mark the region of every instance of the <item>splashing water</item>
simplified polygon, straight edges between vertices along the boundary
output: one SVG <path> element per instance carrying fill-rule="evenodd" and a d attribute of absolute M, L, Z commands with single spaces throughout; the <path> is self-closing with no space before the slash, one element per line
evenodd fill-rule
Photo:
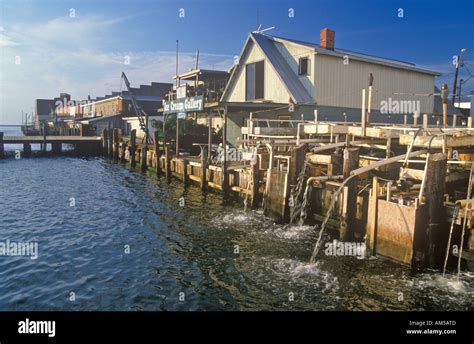
<path fill-rule="evenodd" d="M 271 234 L 279 238 L 289 240 L 298 240 L 302 238 L 305 238 L 309 236 L 313 233 L 313 226 L 295 225 L 292 226 L 286 225 L 285 226 L 274 228 L 268 228 L 264 233 Z"/>
<path fill-rule="evenodd" d="M 307 184 L 304 192 L 303 199 L 301 207 L 300 215 L 300 219 L 299 224 L 302 225 L 306 222 L 307 216 L 307 210 L 309 205 L 309 201 L 312 188 L 311 184 Z"/>
<path fill-rule="evenodd" d="M 343 181 L 340 186 L 332 196 L 330 205 L 327 212 L 326 216 L 321 226 L 321 230 L 320 230 L 318 239 L 315 245 L 310 261 L 310 263 L 314 263 L 320 248 L 321 244 L 321 242 L 326 225 L 329 219 L 335 206 L 338 196 L 341 192 L 348 181 L 352 179 L 355 176 L 350 176 Z"/>
<path fill-rule="evenodd" d="M 247 178 L 247 185 L 245 197 L 243 204 L 244 204 L 244 212 L 247 212 L 248 201 L 248 197 L 250 190 L 251 181 L 250 180 L 250 172 L 249 174 L 245 173 L 245 174 Z"/>
<path fill-rule="evenodd" d="M 304 212 L 306 213 L 306 210 L 303 210 L 304 204 L 305 206 L 304 198 L 306 198 L 306 193 L 307 187 L 305 190 L 304 185 L 307 179 L 306 174 L 306 170 L 309 162 L 306 158 L 303 164 L 299 175 L 297 179 L 297 184 L 292 195 L 293 204 L 292 209 L 290 216 L 290 225 L 294 224 L 299 216 L 301 220 L 301 213 Z M 303 197 L 303 201 L 299 201 L 302 199 Z"/>

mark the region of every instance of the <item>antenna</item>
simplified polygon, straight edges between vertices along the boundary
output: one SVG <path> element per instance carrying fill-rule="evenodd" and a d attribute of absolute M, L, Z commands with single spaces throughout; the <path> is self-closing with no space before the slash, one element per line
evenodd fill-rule
<path fill-rule="evenodd" d="M 273 26 L 268 28 L 262 29 L 261 30 L 262 25 L 260 24 L 257 29 L 258 30 L 251 32 L 254 33 L 261 34 L 261 33 L 271 30 L 275 29 L 275 27 Z"/>

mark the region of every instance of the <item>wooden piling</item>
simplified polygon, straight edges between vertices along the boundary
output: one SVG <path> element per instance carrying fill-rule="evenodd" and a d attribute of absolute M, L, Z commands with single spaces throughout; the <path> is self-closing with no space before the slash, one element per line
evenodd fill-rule
<path fill-rule="evenodd" d="M 130 144 L 130 151 L 131 167 L 135 168 L 136 164 L 136 129 L 132 129 L 134 130 L 131 130 Z"/>
<path fill-rule="evenodd" d="M 175 146 L 176 150 L 175 153 L 177 158 L 179 158 L 179 139 L 179 117 L 177 113 L 176 115 L 176 147 Z"/>
<path fill-rule="evenodd" d="M 258 160 L 258 156 L 253 160 L 251 161 L 253 162 L 252 169 L 252 184 L 251 193 L 252 191 L 251 198 L 251 207 L 255 208 L 258 207 L 260 199 L 259 200 L 260 173 Z"/>
<path fill-rule="evenodd" d="M 441 93 L 442 103 L 443 121 L 443 128 L 447 128 L 447 96 L 449 91 L 448 89 L 448 85 L 444 83 L 442 85 Z"/>
<path fill-rule="evenodd" d="M 183 161 L 183 183 L 185 186 L 188 185 L 188 180 L 189 178 L 187 168 L 188 170 L 188 165 L 189 163 L 187 159 L 183 158 L 182 163 Z"/>
<path fill-rule="evenodd" d="M 367 222 L 366 232 L 367 234 L 366 241 L 369 251 L 372 256 L 376 254 L 376 238 L 377 232 L 376 234 L 377 222 L 377 199 L 379 191 L 378 177 L 374 176 L 373 179 L 370 199 L 369 204 Z"/>
<path fill-rule="evenodd" d="M 391 157 L 391 153 L 392 143 L 391 131 L 389 131 L 389 135 L 387 139 L 386 148 L 386 157 L 387 159 Z"/>
<path fill-rule="evenodd" d="M 145 143 L 141 150 L 141 171 L 144 172 L 147 170 L 147 157 L 148 145 Z"/>
<path fill-rule="evenodd" d="M 0 159 L 3 158 L 4 158 L 4 144 L 3 139 L 4 133 L 2 132 L 0 132 Z"/>
<path fill-rule="evenodd" d="M 444 204 L 445 184 L 447 165 L 447 155 L 440 153 L 436 153 L 429 156 L 426 174 L 425 205 L 427 208 L 427 217 L 425 258 L 425 267 L 436 268 L 441 266 L 444 255 L 445 247 L 444 245 L 446 241 L 442 240 L 446 222 L 446 210 Z"/>
<path fill-rule="evenodd" d="M 343 190 L 344 200 L 340 231 L 340 240 L 353 240 L 355 231 L 355 223 L 357 208 L 357 179 L 353 177 L 346 185 Z M 359 148 L 345 148 L 343 155 L 343 173 L 344 179 L 349 177 L 351 171 L 357 169 L 359 164 Z"/>
<path fill-rule="evenodd" d="M 362 91 L 362 99 L 361 116 L 361 120 L 362 136 L 365 136 L 366 132 L 366 92 L 365 87 Z"/>
<path fill-rule="evenodd" d="M 343 173 L 344 179 L 348 178 L 350 176 L 350 172 L 353 170 L 358 168 L 359 160 L 359 148 L 346 148 L 344 149 L 343 158 Z"/>
<path fill-rule="evenodd" d="M 126 156 L 126 151 L 128 147 L 127 146 L 124 142 L 122 142 L 121 147 L 120 161 L 123 163 L 127 162 L 126 161 L 125 154 Z"/>
<path fill-rule="evenodd" d="M 47 148 L 46 137 L 46 126 L 45 122 L 42 123 L 43 129 L 43 139 L 42 150 L 43 154 L 46 153 Z"/>
<path fill-rule="evenodd" d="M 208 155 L 207 159 L 209 164 L 211 162 L 212 146 L 212 112 L 210 111 L 208 115 Z"/>
<path fill-rule="evenodd" d="M 103 155 L 106 156 L 107 156 L 108 148 L 108 132 L 106 128 L 105 127 L 102 131 L 102 141 Z"/>
<path fill-rule="evenodd" d="M 367 118 L 366 116 L 367 125 L 370 125 L 371 123 L 372 102 L 372 94 L 373 86 L 371 85 L 369 85 L 368 89 L 368 93 L 367 110 Z"/>
<path fill-rule="evenodd" d="M 207 186 L 207 177 L 206 179 L 207 172 L 206 174 L 207 168 L 207 149 L 204 147 L 201 152 L 201 155 L 200 160 L 202 172 L 201 177 L 201 190 L 206 190 Z"/>
<path fill-rule="evenodd" d="M 222 180 L 222 189 L 225 197 L 228 196 L 229 190 L 229 181 L 227 167 L 227 112 L 227 105 L 224 109 L 222 133 L 223 150 L 223 154 L 222 175 L 223 173 Z"/>
<path fill-rule="evenodd" d="M 171 180 L 171 169 L 170 162 L 169 147 L 167 146 L 166 145 L 164 149 L 165 151 L 165 173 L 167 181 L 170 182 Z"/>
<path fill-rule="evenodd" d="M 423 128 L 426 129 L 428 128 L 428 114 L 423 114 Z"/>
<path fill-rule="evenodd" d="M 155 157 L 156 171 L 157 175 L 159 175 L 161 174 L 159 157 L 160 157 L 159 150 L 159 134 L 158 130 L 155 130 L 153 139 L 154 145 Z"/>
<path fill-rule="evenodd" d="M 50 145 L 52 145 L 52 152 L 55 154 L 60 154 L 62 151 L 62 143 L 60 142 L 54 142 Z"/>
<path fill-rule="evenodd" d="M 113 157 L 114 161 L 118 161 L 119 155 L 119 130 L 118 128 L 114 128 L 113 131 Z"/>
<path fill-rule="evenodd" d="M 113 157 L 113 129 L 109 129 L 108 132 L 108 157 L 111 158 Z"/>
<path fill-rule="evenodd" d="M 31 156 L 31 144 L 29 143 L 23 143 L 23 155 L 24 157 L 28 157 Z"/>

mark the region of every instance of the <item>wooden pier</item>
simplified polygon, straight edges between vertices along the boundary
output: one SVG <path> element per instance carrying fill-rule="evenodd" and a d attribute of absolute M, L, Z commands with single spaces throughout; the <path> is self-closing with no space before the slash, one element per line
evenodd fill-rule
<path fill-rule="evenodd" d="M 173 177 L 181 179 L 185 185 L 195 183 L 205 190 L 214 189 L 225 194 L 232 193 L 244 198 L 250 207 L 263 207 L 265 214 L 287 223 L 296 210 L 295 205 L 305 205 L 303 220 L 307 222 L 322 221 L 327 213 L 331 219 L 332 231 L 340 240 L 365 241 L 371 254 L 382 256 L 419 268 L 439 268 L 447 250 L 447 238 L 452 217 L 452 208 L 459 203 L 461 208 L 454 221 L 453 248 L 460 245 L 461 232 L 466 233 L 463 242 L 464 260 L 469 267 L 474 250 L 472 205 L 463 195 L 469 183 L 469 171 L 474 161 L 474 130 L 469 127 L 440 129 L 418 126 L 402 126 L 374 125 L 363 128 L 358 124 L 325 122 L 311 123 L 301 122 L 296 130 L 289 128 L 256 127 L 252 125 L 243 129 L 242 148 L 254 151 L 256 159 L 244 157 L 238 161 L 214 162 L 209 160 L 207 151 L 203 150 L 200 156 L 191 156 L 185 153 L 172 154 L 170 148 L 161 142 L 146 146 L 135 141 L 135 137 L 125 138 L 110 131 L 104 134 L 104 153 L 115 160 L 139 165 L 142 170 L 150 168 L 169 180 Z M 450 261 L 457 259 L 459 252 L 449 247 L 448 254 Z M 328 213 L 334 197 L 336 206 Z"/>
<path fill-rule="evenodd" d="M 45 153 L 49 143 L 51 146 L 51 151 L 56 154 L 62 153 L 62 145 L 67 144 L 74 145 L 75 152 L 82 154 L 100 154 L 102 138 L 95 136 L 4 136 L 2 132 L 0 132 L 0 158 L 3 158 L 5 154 L 5 145 L 10 144 L 19 145 L 23 145 L 23 155 L 27 156 L 31 154 L 31 144 L 41 144 L 41 151 Z"/>
<path fill-rule="evenodd" d="M 296 131 L 292 128 L 258 127 L 251 123 L 242 129 L 243 137 L 240 148 L 245 152 L 239 159 L 217 161 L 208 153 L 206 144 L 202 145 L 201 155 L 197 156 L 175 151 L 168 143 L 159 142 L 155 134 L 153 145 L 139 143 L 134 129 L 129 137 L 123 137 L 120 129 L 103 130 L 101 137 L 48 136 L 38 137 L 4 137 L 0 132 L 0 156 L 5 144 L 24 144 L 25 154 L 32 144 L 51 144 L 53 153 L 61 152 L 58 145 L 69 144 L 103 154 L 118 163 L 130 163 L 132 168 L 138 166 L 143 171 L 150 170 L 167 179 L 178 178 L 186 185 L 194 183 L 204 190 L 215 190 L 226 195 L 234 194 L 245 200 L 245 204 L 253 208 L 263 207 L 265 214 L 283 222 L 293 219 L 311 224 L 330 218 L 330 232 L 341 240 L 365 242 L 371 254 L 386 257 L 417 268 L 439 268 L 446 255 L 451 263 L 462 256 L 464 266 L 473 268 L 474 244 L 473 199 L 467 191 L 469 183 L 474 183 L 470 170 L 474 163 L 474 130 L 470 127 L 439 129 L 426 126 L 389 126 L 385 124 L 362 127 L 355 123 L 309 122 L 300 121 Z M 451 247 L 447 247 L 449 235 Z"/>

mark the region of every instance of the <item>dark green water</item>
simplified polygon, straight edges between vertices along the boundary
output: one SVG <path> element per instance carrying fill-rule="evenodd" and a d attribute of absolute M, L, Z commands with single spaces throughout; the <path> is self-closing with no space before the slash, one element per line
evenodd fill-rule
<path fill-rule="evenodd" d="M 0 241 L 38 241 L 39 257 L 35 260 L 25 257 L 0 256 L 0 310 L 472 310 L 474 303 L 473 294 L 474 276 L 465 272 L 458 281 L 455 277 L 443 278 L 439 272 L 411 276 L 409 269 L 381 258 L 329 257 L 323 255 L 317 265 L 307 264 L 318 232 L 308 226 L 287 227 L 278 225 L 258 211 L 244 212 L 241 202 L 224 204 L 221 195 L 210 193 L 204 194 L 196 187 L 185 188 L 178 180 L 169 184 L 152 174 L 146 175 L 100 158 L 85 159 L 61 157 L 0 160 Z M 75 301 L 70 300 L 71 292 L 75 293 Z M 70 206 L 71 198 L 75 199 L 75 206 Z"/>

